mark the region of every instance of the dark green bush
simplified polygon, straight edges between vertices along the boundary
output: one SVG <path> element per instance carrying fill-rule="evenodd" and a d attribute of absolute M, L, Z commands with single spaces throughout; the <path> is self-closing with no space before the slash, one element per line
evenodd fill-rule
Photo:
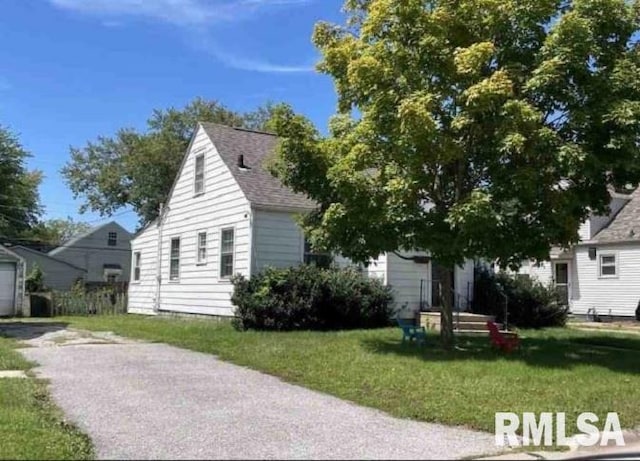
<path fill-rule="evenodd" d="M 242 276 L 233 277 L 234 291 L 231 299 L 236 308 L 234 325 L 237 329 L 276 330 L 282 331 L 293 330 L 332 330 L 387 327 L 393 315 L 391 291 L 378 280 L 367 278 L 354 269 L 320 268 L 310 265 L 303 265 L 298 267 L 285 269 L 268 268 L 263 272 L 248 279 Z"/>
<path fill-rule="evenodd" d="M 472 303 L 472 311 L 481 314 L 494 315 L 498 323 L 504 323 L 505 311 L 505 298 L 500 293 L 506 294 L 508 301 L 508 325 L 524 328 L 539 328 L 565 325 L 568 313 L 568 307 L 561 304 L 559 295 L 554 288 L 546 286 L 537 281 L 524 277 L 513 277 L 505 273 L 499 273 L 495 274 L 489 271 L 481 271 L 477 274 L 474 286 L 474 299 Z"/>

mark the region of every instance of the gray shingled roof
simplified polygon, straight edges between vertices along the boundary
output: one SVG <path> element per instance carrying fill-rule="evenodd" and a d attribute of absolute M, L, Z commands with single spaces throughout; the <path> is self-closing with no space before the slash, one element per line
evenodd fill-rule
<path fill-rule="evenodd" d="M 315 208 L 315 203 L 304 195 L 297 193 L 282 185 L 280 181 L 269 173 L 264 166 L 265 158 L 272 154 L 277 144 L 278 139 L 276 135 L 216 124 L 203 122 L 201 125 L 215 146 L 218 152 L 230 170 L 248 200 L 254 205 L 267 208 L 287 208 L 310 209 Z M 243 154 L 244 164 L 250 169 L 243 169 L 238 166 L 238 157 Z"/>
<path fill-rule="evenodd" d="M 596 234 L 592 240 L 600 243 L 640 241 L 640 187 L 636 191 L 631 194 L 631 199 L 617 214 L 606 227 Z"/>

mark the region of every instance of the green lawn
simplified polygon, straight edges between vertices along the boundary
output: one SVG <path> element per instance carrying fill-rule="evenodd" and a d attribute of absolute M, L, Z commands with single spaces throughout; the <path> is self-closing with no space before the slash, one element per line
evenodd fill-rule
<path fill-rule="evenodd" d="M 493 432 L 495 411 L 567 412 L 568 432 L 573 429 L 578 412 L 591 411 L 603 418 L 610 411 L 618 412 L 623 427 L 633 427 L 640 424 L 640 337 L 616 335 L 560 329 L 520 332 L 523 339 L 522 351 L 508 356 L 490 349 L 487 338 L 466 338 L 458 343 L 462 350 L 446 352 L 438 348 L 436 338 L 432 336 L 426 348 L 420 349 L 412 345 L 401 345 L 399 329 L 319 333 L 315 332 L 273 333 L 259 332 L 236 332 L 225 322 L 127 316 L 61 318 L 56 320 L 69 322 L 72 327 L 112 331 L 122 335 L 170 344 L 217 355 L 223 359 L 272 374 L 294 383 L 325 392 L 402 417 L 467 426 Z"/>
<path fill-rule="evenodd" d="M 0 370 L 28 370 L 32 365 L 20 354 L 15 349 L 16 344 L 14 340 L 0 336 Z"/>
<path fill-rule="evenodd" d="M 61 413 L 51 402 L 48 395 L 45 382 L 31 378 L 26 379 L 14 378 L 0 378 L 0 459 L 86 459 L 92 456 L 91 444 L 88 438 L 73 427 L 64 423 Z M 32 366 L 14 349 L 16 345 L 15 341 L 0 336 L 0 370 L 27 370 Z"/>

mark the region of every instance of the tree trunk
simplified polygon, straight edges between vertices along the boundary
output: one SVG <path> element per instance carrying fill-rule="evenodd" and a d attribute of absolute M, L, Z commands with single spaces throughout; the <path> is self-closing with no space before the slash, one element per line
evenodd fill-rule
<path fill-rule="evenodd" d="M 441 297 L 442 301 L 441 312 L 441 342 L 443 347 L 448 350 L 452 349 L 454 344 L 453 321 L 453 288 L 454 290 L 453 284 L 454 268 L 449 266 L 441 267 L 441 291 L 442 289 Z"/>

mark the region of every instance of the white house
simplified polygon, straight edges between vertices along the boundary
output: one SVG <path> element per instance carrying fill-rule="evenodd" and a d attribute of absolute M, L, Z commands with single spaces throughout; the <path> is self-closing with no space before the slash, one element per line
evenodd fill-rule
<path fill-rule="evenodd" d="M 274 151 L 278 138 L 270 134 L 202 122 L 197 127 L 161 216 L 133 237 L 131 242 L 132 260 L 128 311 L 134 313 L 154 314 L 162 311 L 223 316 L 233 316 L 231 276 L 238 273 L 247 276 L 258 273 L 267 266 L 286 267 L 297 265 L 314 258 L 294 217 L 314 208 L 314 202 L 286 188 L 263 167 L 264 159 Z M 418 262 L 407 260 L 393 253 L 381 255 L 363 270 L 370 276 L 382 278 L 394 291 L 396 303 L 404 316 L 411 316 L 422 307 L 438 305 L 437 287 L 438 270 L 425 258 Z M 456 302 L 460 308 L 466 307 L 473 291 L 473 265 L 471 261 L 455 271 Z"/>
<path fill-rule="evenodd" d="M 582 224 L 579 230 L 580 242 L 568 250 L 552 249 L 550 261 L 537 265 L 527 262 L 520 272 L 536 278 L 546 284 L 553 284 L 560 289 L 572 313 L 581 316 L 601 315 L 616 317 L 633 317 L 640 301 L 640 188 L 629 195 L 611 192 L 610 213 L 604 216 L 593 215 Z"/>

